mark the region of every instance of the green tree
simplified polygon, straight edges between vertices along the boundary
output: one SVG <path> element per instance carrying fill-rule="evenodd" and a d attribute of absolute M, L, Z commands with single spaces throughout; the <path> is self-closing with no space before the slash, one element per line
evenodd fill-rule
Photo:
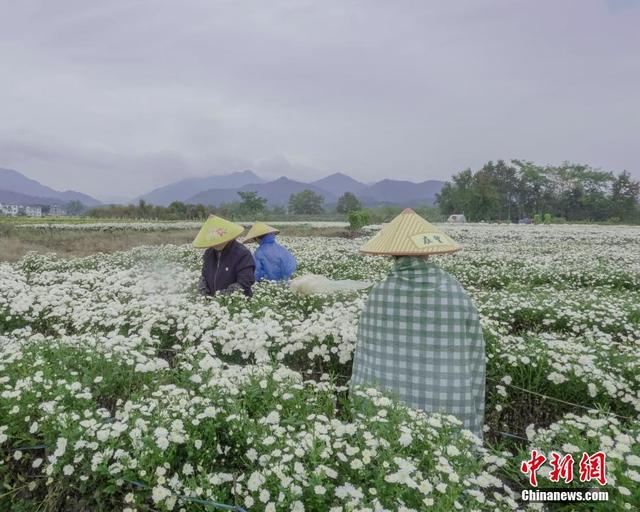
<path fill-rule="evenodd" d="M 545 171 L 551 183 L 553 200 L 547 206 L 555 216 L 564 218 L 570 221 L 596 221 L 608 219 L 612 199 L 608 195 L 614 178 L 612 173 L 590 168 L 584 165 L 565 162 L 559 166 L 547 166 Z"/>
<path fill-rule="evenodd" d="M 339 213 L 347 214 L 353 211 L 361 210 L 362 206 L 360 202 L 356 196 L 351 192 L 345 192 L 338 200 L 336 210 Z"/>
<path fill-rule="evenodd" d="M 136 213 L 136 218 L 150 218 L 153 210 L 153 206 L 147 203 L 144 199 L 140 199 L 138 205 Z"/>
<path fill-rule="evenodd" d="M 497 203 L 496 207 L 499 220 L 518 221 L 517 195 L 520 181 L 516 167 L 509 165 L 500 159 L 492 169 L 492 173 L 493 185 L 496 190 L 497 198 Z"/>
<path fill-rule="evenodd" d="M 464 213 L 474 219 L 481 220 L 502 220 L 500 213 L 500 193 L 496 183 L 497 181 L 494 175 L 494 166 L 493 162 L 489 162 L 474 175 L 471 209 L 470 213 L 464 212 Z"/>
<path fill-rule="evenodd" d="M 355 210 L 348 213 L 348 218 L 350 226 L 350 229 L 355 230 L 361 229 L 361 228 L 370 224 L 370 214 L 365 210 Z"/>
<path fill-rule="evenodd" d="M 257 195 L 257 192 L 253 191 L 246 191 L 248 192 L 239 191 L 238 194 L 241 199 L 241 201 L 238 207 L 240 215 L 254 215 L 264 211 L 268 200 Z"/>
<path fill-rule="evenodd" d="M 635 183 L 626 173 L 616 177 L 610 172 L 592 168 L 588 166 L 566 162 L 559 166 L 539 166 L 527 161 L 512 160 L 508 165 L 505 161 L 489 162 L 475 173 L 468 169 L 455 175 L 450 182 L 445 184 L 437 198 L 437 204 L 443 214 L 463 213 L 472 221 L 484 220 L 489 221 L 501 220 L 516 221 L 520 218 L 549 213 L 553 218 L 571 221 L 603 221 L 613 217 L 631 222 L 638 219 L 637 210 L 638 202 Z"/>
<path fill-rule="evenodd" d="M 442 213 L 447 216 L 452 214 L 461 213 L 468 215 L 470 220 L 475 220 L 471 215 L 473 200 L 474 177 L 471 169 L 467 169 L 455 175 L 452 178 L 453 183 L 446 183 L 436 197 L 436 203 L 439 207 Z"/>
<path fill-rule="evenodd" d="M 280 205 L 274 205 L 271 209 L 271 214 L 274 218 L 277 217 L 285 217 L 287 213 L 287 212 L 286 208 Z"/>
<path fill-rule="evenodd" d="M 66 206 L 66 210 L 69 215 L 80 215 L 85 212 L 87 208 L 83 203 L 78 200 L 73 200 L 68 202 Z"/>
<path fill-rule="evenodd" d="M 197 220 L 202 219 L 206 219 L 207 213 L 205 206 L 201 204 L 196 205 L 187 205 L 187 218 L 190 219 Z"/>
<path fill-rule="evenodd" d="M 324 197 L 308 189 L 306 189 L 298 193 L 291 194 L 289 201 L 289 213 L 296 214 L 305 214 L 309 215 L 323 213 L 323 209 Z"/>
<path fill-rule="evenodd" d="M 612 216 L 616 217 L 621 220 L 627 222 L 636 222 L 640 220 L 640 212 L 638 203 L 640 199 L 640 182 L 632 179 L 628 171 L 624 171 L 617 176 L 613 182 L 611 194 L 612 203 Z"/>
<path fill-rule="evenodd" d="M 170 203 L 168 207 L 168 211 L 172 213 L 177 218 L 186 218 L 187 208 L 185 204 L 179 201 L 175 201 Z"/>
<path fill-rule="evenodd" d="M 536 165 L 530 162 L 515 160 L 512 162 L 516 168 L 518 173 L 517 200 L 518 218 L 532 217 L 537 214 L 541 215 L 544 210 L 549 208 L 553 199 L 553 195 L 551 191 L 551 182 L 544 168 Z"/>

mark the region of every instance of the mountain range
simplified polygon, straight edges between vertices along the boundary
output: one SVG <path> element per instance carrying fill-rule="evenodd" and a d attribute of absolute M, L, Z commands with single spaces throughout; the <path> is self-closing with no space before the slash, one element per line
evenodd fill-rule
<path fill-rule="evenodd" d="M 250 170 L 228 174 L 203 177 L 187 178 L 155 189 L 147 193 L 136 198 L 137 199 L 142 199 L 149 203 L 159 205 L 167 205 L 174 201 L 189 202 L 190 198 L 204 191 L 211 189 L 234 189 L 252 183 L 260 184 L 265 181 Z M 234 197 L 238 198 L 237 193 Z"/>
<path fill-rule="evenodd" d="M 20 172 L 10 169 L 0 168 L 0 202 L 4 203 L 24 205 L 45 205 L 64 204 L 74 200 L 80 201 L 87 206 L 94 206 L 102 203 L 98 200 L 86 194 L 79 192 L 70 190 L 64 191 L 58 191 L 53 189 L 27 177 Z"/>
<path fill-rule="evenodd" d="M 385 179 L 371 184 L 362 183 L 343 173 L 338 172 L 312 182 L 303 182 L 283 176 L 271 181 L 264 180 L 251 171 L 245 171 L 225 175 L 183 180 L 159 188 L 139 197 L 151 203 L 167 205 L 173 201 L 180 201 L 194 204 L 217 205 L 239 200 L 238 191 L 253 191 L 267 200 L 269 206 L 283 206 L 287 204 L 291 194 L 309 189 L 322 196 L 327 205 L 335 204 L 340 196 L 347 191 L 355 194 L 365 206 L 373 206 L 383 204 L 396 204 L 406 206 L 418 206 L 433 203 L 444 182 L 437 180 L 429 180 L 417 183 L 409 181 Z M 188 195 L 192 190 L 214 182 L 214 187 L 206 189 L 201 188 L 196 194 Z"/>
<path fill-rule="evenodd" d="M 147 193 L 132 199 L 132 203 L 144 200 L 148 203 L 158 205 L 167 205 L 174 201 L 215 206 L 225 202 L 239 201 L 238 191 L 253 191 L 267 200 L 269 206 L 287 206 L 290 195 L 309 189 L 322 196 L 327 206 L 335 205 L 339 197 L 345 192 L 353 192 L 365 206 L 388 204 L 407 206 L 418 206 L 432 203 L 445 182 L 437 180 L 429 180 L 420 182 L 386 179 L 369 184 L 361 182 L 343 173 L 338 172 L 314 181 L 306 182 L 296 180 L 283 176 L 274 180 L 266 180 L 249 170 L 225 174 L 183 179 L 152 190 Z M 5 203 L 26 205 L 33 204 L 49 205 L 66 203 L 76 199 L 87 206 L 94 206 L 102 203 L 95 198 L 77 191 L 58 191 L 29 178 L 15 170 L 0 168 L 0 203 Z"/>

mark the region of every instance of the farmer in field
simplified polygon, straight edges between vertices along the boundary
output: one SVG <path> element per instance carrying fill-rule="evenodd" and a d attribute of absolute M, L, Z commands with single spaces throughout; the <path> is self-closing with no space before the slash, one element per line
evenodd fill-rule
<path fill-rule="evenodd" d="M 199 292 L 204 295 L 226 294 L 241 289 L 245 295 L 252 296 L 251 288 L 255 281 L 254 275 L 255 265 L 251 252 L 242 244 L 235 239 L 244 231 L 244 227 L 214 215 L 210 215 L 208 219 L 203 225 L 193 243 L 195 248 L 206 248 L 203 257 L 202 273 L 199 284 Z"/>
<path fill-rule="evenodd" d="M 256 281 L 264 280 L 277 281 L 290 279 L 297 266 L 296 258 L 288 250 L 276 241 L 276 234 L 280 232 L 275 228 L 263 222 L 256 222 L 251 228 L 244 241 L 245 244 L 249 242 L 258 241 L 259 245 L 253 255 L 256 264 L 255 273 L 255 277 Z"/>
<path fill-rule="evenodd" d="M 452 253 L 461 249 L 451 238 L 410 209 L 406 209 L 361 248 L 361 253 L 394 256 L 394 266 L 387 278 L 373 287 L 360 318 L 351 384 L 375 386 L 388 391 L 415 409 L 454 415 L 463 422 L 463 426 L 482 438 L 485 401 L 485 347 L 477 311 L 463 287 L 452 276 L 427 259 L 431 255 Z"/>

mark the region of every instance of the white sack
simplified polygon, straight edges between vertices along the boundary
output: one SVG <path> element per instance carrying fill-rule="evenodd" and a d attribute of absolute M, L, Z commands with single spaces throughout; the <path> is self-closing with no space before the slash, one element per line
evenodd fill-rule
<path fill-rule="evenodd" d="M 306 274 L 293 279 L 290 283 L 291 289 L 295 292 L 303 295 L 320 294 L 328 294 L 342 292 L 357 291 L 371 286 L 371 283 L 365 281 L 347 280 L 332 280 L 322 275 L 310 274 Z"/>

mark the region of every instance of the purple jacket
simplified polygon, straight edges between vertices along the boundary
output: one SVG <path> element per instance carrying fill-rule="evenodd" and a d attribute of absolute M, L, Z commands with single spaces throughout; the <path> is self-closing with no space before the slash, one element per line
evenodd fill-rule
<path fill-rule="evenodd" d="M 218 292 L 227 293 L 237 290 L 243 290 L 246 296 L 252 296 L 251 287 L 254 283 L 255 264 L 250 250 L 235 240 L 233 240 L 226 245 L 222 251 L 217 251 L 212 248 L 208 248 L 203 255 L 203 264 L 201 277 L 199 285 L 200 292 L 205 295 L 214 295 Z"/>

